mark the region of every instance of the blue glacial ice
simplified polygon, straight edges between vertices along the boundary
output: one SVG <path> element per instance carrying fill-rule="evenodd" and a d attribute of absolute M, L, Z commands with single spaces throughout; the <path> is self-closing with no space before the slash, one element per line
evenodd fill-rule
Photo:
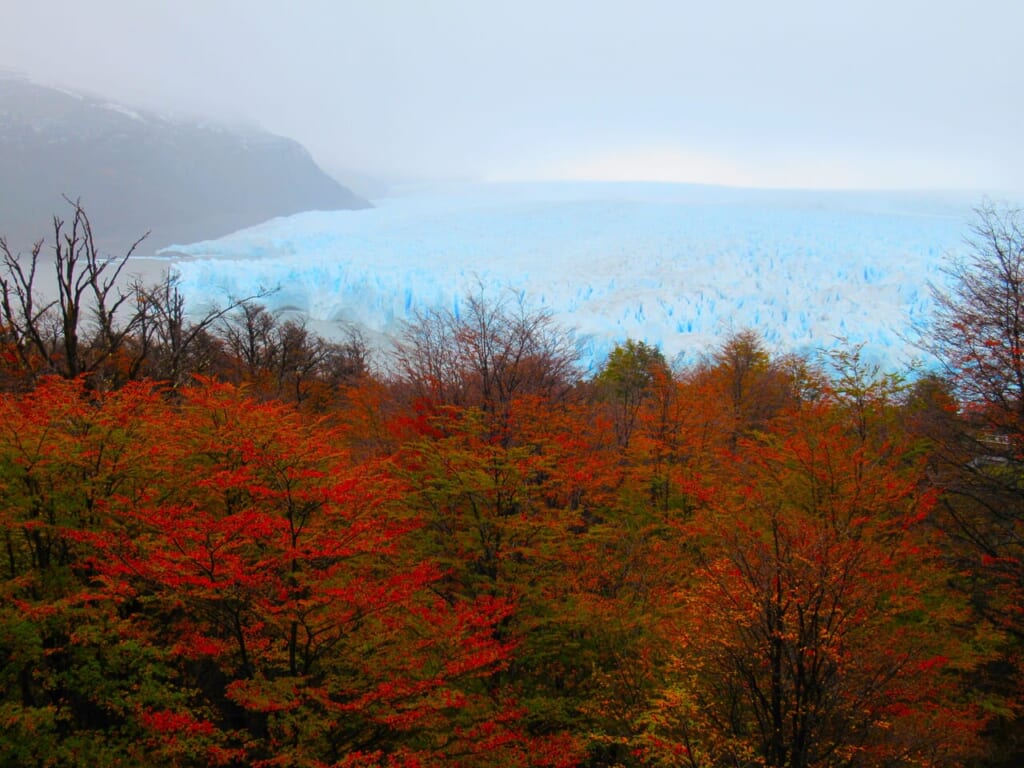
<path fill-rule="evenodd" d="M 273 220 L 219 239 L 167 249 L 186 256 L 173 265 L 190 307 L 196 309 L 271 287 L 277 290 L 262 301 L 271 309 L 289 308 L 306 314 L 323 333 L 340 323 L 360 325 L 371 336 L 394 337 L 415 313 L 431 307 L 456 308 L 463 296 L 481 293 L 490 300 L 522 296 L 528 308 L 549 310 L 562 327 L 575 330 L 586 363 L 599 362 L 614 343 L 629 337 L 658 345 L 670 359 L 693 360 L 731 333 L 748 327 L 759 331 L 773 350 L 806 353 L 835 346 L 839 339 L 864 344 L 866 354 L 886 364 L 899 365 L 917 354 L 907 337 L 913 325 L 926 322 L 932 310 L 930 284 L 943 285 L 943 256 L 961 250 L 977 198 L 954 194 L 764 191 L 668 184 L 544 183 L 434 187 L 405 190 L 363 211 L 310 212 Z"/>

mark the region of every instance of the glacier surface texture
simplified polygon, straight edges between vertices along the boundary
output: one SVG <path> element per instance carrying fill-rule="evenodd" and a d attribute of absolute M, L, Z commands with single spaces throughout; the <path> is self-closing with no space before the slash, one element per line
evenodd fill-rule
<path fill-rule="evenodd" d="M 895 367 L 918 354 L 907 339 L 911 328 L 927 321 L 933 306 L 929 284 L 943 285 L 943 257 L 962 250 L 977 198 L 949 194 L 759 191 L 671 184 L 541 183 L 417 188 L 377 201 L 370 210 L 305 213 L 273 220 L 216 240 L 172 247 L 181 288 L 193 310 L 272 287 L 276 291 L 261 301 L 271 310 L 290 309 L 304 313 L 323 334 L 341 322 L 361 326 L 371 338 L 395 337 L 416 312 L 438 306 L 458 312 L 469 294 L 490 300 L 523 301 L 529 309 L 549 311 L 562 327 L 575 331 L 585 364 L 599 364 L 614 343 L 631 338 L 658 345 L 670 360 L 693 361 L 731 333 L 748 328 L 758 331 L 773 351 L 808 353 L 840 343 L 863 344 L 866 356 Z"/>

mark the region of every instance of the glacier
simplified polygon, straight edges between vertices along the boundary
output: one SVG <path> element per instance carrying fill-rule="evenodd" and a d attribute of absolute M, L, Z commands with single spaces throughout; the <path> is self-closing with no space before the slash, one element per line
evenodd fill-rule
<path fill-rule="evenodd" d="M 468 294 L 492 301 L 522 300 L 529 309 L 546 311 L 578 340 L 584 365 L 597 366 L 614 344 L 630 338 L 657 345 L 669 359 L 692 363 L 732 333 L 748 328 L 758 331 L 773 351 L 807 354 L 845 344 L 862 344 L 865 356 L 892 368 L 920 355 L 911 340 L 914 329 L 927 323 L 933 308 L 931 285 L 944 286 L 944 257 L 962 250 L 977 199 L 968 194 L 757 190 L 660 183 L 550 182 L 542 183 L 460 184 L 411 187 L 375 202 L 375 209 L 304 213 L 277 219 L 218 239 L 164 249 L 188 306 L 197 311 L 225 300 L 273 289 L 261 302 L 270 309 L 300 312 L 325 336 L 342 325 L 359 327 L 372 339 L 394 339 L 405 323 L 431 307 L 458 310 Z"/>

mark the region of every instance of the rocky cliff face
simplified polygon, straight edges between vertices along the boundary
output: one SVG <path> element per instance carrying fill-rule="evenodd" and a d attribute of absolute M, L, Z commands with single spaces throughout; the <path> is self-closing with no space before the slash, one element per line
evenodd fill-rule
<path fill-rule="evenodd" d="M 70 211 L 62 196 L 80 200 L 91 220 L 100 248 L 118 255 L 142 234 L 151 232 L 139 250 L 146 254 L 166 245 L 212 238 L 273 218 L 303 211 L 365 208 L 370 205 L 324 173 L 302 146 L 291 140 L 256 131 L 237 131 L 210 124 L 189 123 L 42 86 L 15 77 L 0 78 L 0 233 L 14 251 L 27 251 L 38 238 L 52 239 L 52 216 Z"/>

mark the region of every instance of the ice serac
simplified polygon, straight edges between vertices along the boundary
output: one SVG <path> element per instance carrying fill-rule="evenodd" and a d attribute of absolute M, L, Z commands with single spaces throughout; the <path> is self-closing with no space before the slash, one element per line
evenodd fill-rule
<path fill-rule="evenodd" d="M 438 306 L 455 308 L 464 295 L 481 293 L 492 300 L 524 298 L 528 307 L 549 310 L 560 324 L 575 331 L 587 362 L 599 362 L 613 344 L 628 337 L 659 345 L 668 357 L 694 358 L 734 331 L 753 327 L 778 351 L 806 352 L 846 342 L 864 344 L 868 355 L 893 366 L 916 353 L 905 338 L 911 323 L 927 318 L 931 309 L 930 283 L 942 283 L 942 256 L 961 247 L 975 201 L 966 196 L 886 193 L 752 191 L 683 185 L 591 183 L 546 183 L 417 189 L 380 201 L 370 210 L 306 213 L 276 220 L 215 240 L 173 248 L 191 257 L 175 266 L 192 307 L 277 287 L 265 302 L 272 308 L 294 307 L 319 323 L 354 322 L 373 332 L 394 333 L 419 310 Z"/>

